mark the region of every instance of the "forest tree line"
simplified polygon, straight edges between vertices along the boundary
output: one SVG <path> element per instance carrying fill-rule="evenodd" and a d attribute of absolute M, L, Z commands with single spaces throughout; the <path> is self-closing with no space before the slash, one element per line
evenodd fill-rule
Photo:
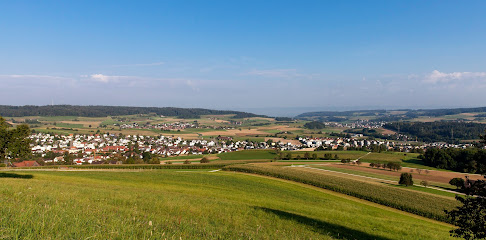
<path fill-rule="evenodd" d="M 200 118 L 201 115 L 211 115 L 234 114 L 239 117 L 255 117 L 260 115 L 235 111 L 213 110 L 197 108 L 186 108 L 164 107 L 140 107 L 118 106 L 83 106 L 65 105 L 43 106 L 34 106 L 30 105 L 22 106 L 14 106 L 0 105 L 0 115 L 7 117 L 43 116 L 67 116 L 90 117 L 101 117 L 127 115 L 146 114 L 153 114 L 167 116 L 174 116 L 180 118 Z"/>
<path fill-rule="evenodd" d="M 473 148 L 469 149 L 462 149 L 450 148 L 442 149 L 436 148 L 432 148 L 427 150 L 424 154 L 418 157 L 423 160 L 424 164 L 432 167 L 462 172 L 481 174 L 486 174 L 486 149 Z"/>
<path fill-rule="evenodd" d="M 479 136 L 486 131 L 486 124 L 469 122 L 447 121 L 437 121 L 435 122 L 394 122 L 385 124 L 384 128 L 407 135 L 410 137 L 417 138 L 417 140 L 427 142 L 448 142 L 452 143 L 457 142 L 460 140 L 465 140 L 478 139 Z"/>

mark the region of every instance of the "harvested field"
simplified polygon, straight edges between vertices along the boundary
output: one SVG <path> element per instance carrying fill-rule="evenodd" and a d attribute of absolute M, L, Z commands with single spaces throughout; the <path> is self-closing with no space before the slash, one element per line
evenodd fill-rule
<path fill-rule="evenodd" d="M 394 131 L 382 128 L 378 130 L 380 131 L 380 132 L 385 135 L 393 135 L 397 133 Z"/>
<path fill-rule="evenodd" d="M 463 178 L 467 175 L 473 180 L 478 179 L 484 179 L 481 175 L 463 174 L 463 173 L 439 171 L 429 170 L 429 173 L 427 175 L 423 170 L 420 175 L 415 168 L 409 168 L 405 167 L 401 170 L 397 172 L 382 169 L 370 168 L 368 163 L 364 163 L 360 166 L 334 163 L 328 165 L 333 167 L 347 169 L 372 173 L 384 175 L 397 177 L 397 179 L 400 177 L 401 173 L 405 172 L 409 173 L 413 170 L 412 174 L 413 174 L 414 179 L 424 180 L 441 183 L 448 184 L 452 178 Z"/>
<path fill-rule="evenodd" d="M 60 121 L 60 123 L 72 124 L 79 125 L 77 124 L 81 124 L 85 127 L 89 127 L 91 125 L 92 128 L 98 128 L 102 121 Z"/>
<path fill-rule="evenodd" d="M 258 129 L 246 129 L 242 128 L 241 131 L 238 129 L 232 129 L 224 131 L 214 131 L 202 132 L 201 134 L 205 136 L 216 136 L 220 135 L 225 136 L 239 136 L 258 135 L 268 135 L 268 133 L 261 131 Z"/>

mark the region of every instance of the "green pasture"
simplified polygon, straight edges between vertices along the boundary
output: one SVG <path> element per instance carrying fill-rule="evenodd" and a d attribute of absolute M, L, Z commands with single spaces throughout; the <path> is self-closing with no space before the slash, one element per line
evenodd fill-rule
<path fill-rule="evenodd" d="M 271 160 L 275 158 L 276 156 L 275 151 L 271 150 L 246 150 L 244 151 L 239 151 L 223 153 L 216 155 L 222 160 L 241 160 L 260 159 L 266 159 Z"/>
<path fill-rule="evenodd" d="M 324 192 L 298 184 L 229 172 L 210 173 L 197 171 L 155 170 L 139 172 L 27 172 L 14 174 L 32 174 L 32 179 L 0 178 L 2 204 L 0 204 L 1 224 L 0 235 L 6 239 L 380 239 L 450 239 L 448 232 L 452 226 L 383 207 L 331 192 Z"/>

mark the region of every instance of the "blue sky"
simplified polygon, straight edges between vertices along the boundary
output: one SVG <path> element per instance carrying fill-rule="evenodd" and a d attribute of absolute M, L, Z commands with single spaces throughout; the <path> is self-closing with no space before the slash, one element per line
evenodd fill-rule
<path fill-rule="evenodd" d="M 200 1 L 1 1 L 0 7 L 0 104 L 16 105 L 33 104 L 37 105 L 58 104 L 198 107 L 226 109 L 283 108 L 347 109 L 354 108 L 417 108 L 482 106 L 486 99 L 486 2 L 481 1 Z"/>

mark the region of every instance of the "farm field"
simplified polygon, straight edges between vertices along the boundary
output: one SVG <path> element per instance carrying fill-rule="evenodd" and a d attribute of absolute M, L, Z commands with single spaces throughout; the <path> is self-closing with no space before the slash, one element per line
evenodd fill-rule
<path fill-rule="evenodd" d="M 374 172 L 370 172 L 362 169 L 362 167 L 348 168 L 343 168 L 338 166 L 338 164 L 317 164 L 313 165 L 308 165 L 309 167 L 347 174 L 358 175 L 355 177 L 350 175 L 349 177 L 354 179 L 361 180 L 377 182 L 383 183 L 389 185 L 391 184 L 399 186 L 398 182 L 400 175 L 381 174 Z M 410 186 L 403 189 L 415 190 L 423 192 L 427 192 L 443 196 L 454 198 L 456 193 L 449 192 L 437 190 L 436 189 L 414 186 Z M 428 182 L 429 186 L 441 188 L 445 190 L 452 190 L 456 188 L 446 183 Z M 419 185 L 422 180 L 421 176 L 414 174 L 414 184 Z M 366 180 L 357 176 L 367 177 Z M 385 172 L 388 170 L 382 170 Z"/>
<path fill-rule="evenodd" d="M 174 117 L 163 117 L 151 115 L 128 115 L 124 116 L 100 117 L 52 116 L 54 117 L 36 116 L 16 117 L 8 118 L 7 121 L 14 125 L 29 120 L 38 122 L 29 124 L 32 129 L 39 132 L 61 134 L 84 134 L 105 133 L 131 135 L 142 135 L 153 136 L 162 135 L 178 137 L 189 139 L 195 139 L 202 138 L 206 139 L 221 136 L 227 136 L 235 138 L 237 140 L 244 140 L 248 139 L 262 141 L 267 137 L 275 137 L 276 139 L 285 137 L 291 141 L 299 134 L 305 134 L 312 135 L 316 137 L 324 137 L 331 132 L 342 132 L 343 129 L 335 128 L 316 130 L 310 130 L 302 128 L 306 121 L 299 121 L 292 123 L 281 123 L 272 118 L 253 117 L 237 119 L 233 118 L 234 115 L 204 115 L 196 119 L 181 119 Z M 178 130 L 144 129 L 134 128 L 121 129 L 118 125 L 129 123 L 136 123 L 140 125 L 149 124 L 170 124 L 178 122 L 192 123 L 196 122 L 203 128 L 189 128 Z M 234 124 L 234 122 L 239 122 L 239 124 Z"/>
<path fill-rule="evenodd" d="M 400 176 L 401 173 L 406 172 L 413 174 L 414 179 L 420 180 L 424 180 L 443 184 L 447 184 L 453 178 L 463 178 L 467 175 L 473 180 L 481 179 L 484 178 L 480 175 L 474 174 L 467 174 L 448 171 L 449 172 L 441 171 L 437 171 L 431 170 L 427 173 L 423 170 L 418 174 L 417 169 L 405 167 L 398 171 L 391 171 L 383 169 L 371 168 L 368 163 L 364 163 L 360 166 L 351 165 L 345 164 L 334 164 L 331 166 L 335 168 L 346 169 L 356 171 L 381 175 L 395 177 L 395 179 Z"/>
<path fill-rule="evenodd" d="M 2 203 L 0 207 L 1 219 L 1 234 L 4 238 L 17 239 L 39 238 L 44 239 L 180 239 L 196 238 L 213 239 L 361 239 L 449 239 L 450 225 L 396 210 L 337 193 L 292 182 L 232 172 L 217 172 L 165 170 L 130 172 L 74 172 L 70 171 L 28 172 L 15 172 L 15 174 L 32 174 L 32 179 L 0 178 Z"/>
<path fill-rule="evenodd" d="M 446 221 L 443 209 L 450 209 L 458 205 L 454 199 L 435 196 L 428 193 L 423 193 L 416 191 L 411 191 L 381 184 L 381 183 L 359 179 L 355 177 L 344 176 L 339 173 L 332 173 L 302 167 L 291 167 L 273 166 L 263 163 L 254 163 L 256 164 L 233 165 L 225 167 L 225 170 L 251 173 L 280 178 L 299 182 L 342 193 L 377 203 L 442 221 Z"/>

